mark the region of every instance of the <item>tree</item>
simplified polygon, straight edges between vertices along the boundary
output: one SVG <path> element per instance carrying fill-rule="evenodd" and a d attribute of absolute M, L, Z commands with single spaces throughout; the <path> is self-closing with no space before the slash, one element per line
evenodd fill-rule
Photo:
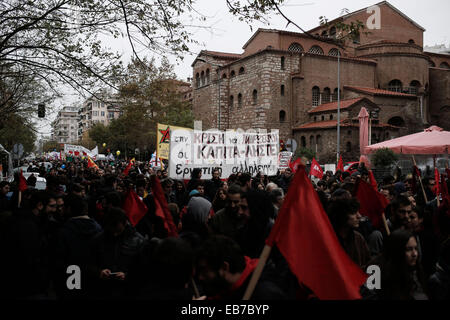
<path fill-rule="evenodd" d="M 58 151 L 62 150 L 60 145 L 57 141 L 52 140 L 44 142 L 43 147 L 43 152 L 51 152 L 55 150 Z"/>
<path fill-rule="evenodd" d="M 21 116 L 16 114 L 12 114 L 4 118 L 3 126 L 0 130 L 0 144 L 2 144 L 6 150 L 12 151 L 14 144 L 19 143 L 23 145 L 25 152 L 32 152 L 34 149 L 34 144 L 36 139 L 36 135 L 34 131 L 33 125 L 25 118 Z"/>
<path fill-rule="evenodd" d="M 295 159 L 300 158 L 305 158 L 309 160 L 312 160 L 316 155 L 314 151 L 310 149 L 301 147 L 303 148 L 297 148 L 294 155 Z"/>

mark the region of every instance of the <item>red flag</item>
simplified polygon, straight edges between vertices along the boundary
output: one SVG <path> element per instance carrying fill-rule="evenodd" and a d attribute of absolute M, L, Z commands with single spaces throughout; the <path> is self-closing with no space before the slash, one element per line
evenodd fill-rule
<path fill-rule="evenodd" d="M 435 179 L 435 186 L 434 190 L 436 195 L 438 196 L 441 192 L 440 187 L 440 174 L 437 168 L 435 168 L 435 173 L 434 171 Z"/>
<path fill-rule="evenodd" d="M 342 156 L 341 154 L 338 162 L 337 169 L 336 168 L 337 172 L 339 170 L 342 172 L 344 172 L 344 167 L 342 157 Z"/>
<path fill-rule="evenodd" d="M 369 172 L 369 179 L 370 183 L 374 189 L 374 190 L 378 191 L 378 185 L 376 180 L 373 174 L 372 170 L 368 170 Z"/>
<path fill-rule="evenodd" d="M 130 160 L 127 166 L 123 172 L 123 173 L 126 177 L 129 173 L 129 169 L 130 170 L 135 161 L 135 158 L 134 158 Z"/>
<path fill-rule="evenodd" d="M 24 176 L 23 177 L 23 172 L 24 171 L 20 170 L 19 179 L 19 191 L 22 192 L 26 190 L 27 190 L 27 182 Z"/>
<path fill-rule="evenodd" d="M 311 164 L 310 175 L 313 176 L 314 176 L 320 179 L 322 179 L 323 175 L 323 171 L 318 162 L 317 162 L 314 157 Z"/>
<path fill-rule="evenodd" d="M 168 232 L 169 237 L 178 237 L 177 229 L 174 223 L 163 191 L 159 180 L 157 176 L 153 175 L 151 177 L 151 188 L 153 192 L 154 200 L 156 209 L 155 214 L 163 219 L 165 228 Z"/>
<path fill-rule="evenodd" d="M 355 190 L 355 195 L 360 203 L 360 207 L 359 212 L 363 215 L 368 217 L 372 223 L 374 227 L 379 228 L 382 222 L 382 215 L 385 209 L 389 202 L 384 195 L 374 189 L 371 185 L 364 181 L 359 178 L 356 182 Z"/>
<path fill-rule="evenodd" d="M 97 163 L 96 165 L 95 163 L 88 155 L 88 168 L 94 168 L 98 169 Z"/>
<path fill-rule="evenodd" d="M 367 276 L 349 257 L 340 244 L 316 193 L 306 174 L 305 166 L 301 165 L 295 175 L 275 223 L 266 242 L 269 246 L 276 245 L 286 260 L 292 272 L 296 275 L 297 279 L 311 289 L 318 298 L 327 300 L 360 299 L 360 287 L 365 283 Z"/>
<path fill-rule="evenodd" d="M 138 222 L 142 219 L 147 212 L 148 210 L 144 202 L 142 201 L 134 190 L 130 189 L 127 194 L 123 205 L 123 209 L 126 213 L 129 219 L 131 224 L 134 226 L 136 226 Z"/>
<path fill-rule="evenodd" d="M 302 161 L 300 157 L 298 158 L 293 162 L 292 163 L 289 159 L 288 165 L 292 172 L 295 173 L 300 165 L 302 164 Z"/>

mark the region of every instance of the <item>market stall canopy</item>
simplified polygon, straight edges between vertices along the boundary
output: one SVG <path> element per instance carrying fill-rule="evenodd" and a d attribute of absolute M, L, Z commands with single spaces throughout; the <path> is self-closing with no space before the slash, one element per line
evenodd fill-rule
<path fill-rule="evenodd" d="M 375 144 L 366 147 L 365 152 L 369 154 L 374 152 L 378 149 L 383 148 L 390 148 L 394 153 L 403 154 L 448 154 L 450 143 L 450 131 L 445 131 L 441 128 L 436 126 L 432 126 L 421 132 L 405 136 Z"/>

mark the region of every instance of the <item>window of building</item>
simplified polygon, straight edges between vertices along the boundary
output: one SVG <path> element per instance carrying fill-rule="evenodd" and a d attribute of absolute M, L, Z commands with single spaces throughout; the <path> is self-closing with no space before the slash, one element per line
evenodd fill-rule
<path fill-rule="evenodd" d="M 233 108 L 234 102 L 234 98 L 232 94 L 229 99 L 229 107 L 232 108 Z"/>
<path fill-rule="evenodd" d="M 108 117 L 109 119 L 113 119 L 114 117 L 114 112 L 108 112 Z"/>
<path fill-rule="evenodd" d="M 254 88 L 252 95 L 253 100 L 253 104 L 257 104 L 258 96 L 257 90 L 255 89 Z"/>
<path fill-rule="evenodd" d="M 412 80 L 414 81 L 411 81 L 409 91 L 410 95 L 411 94 L 417 95 L 418 93 L 418 91 L 421 86 L 420 82 L 416 80 Z"/>
<path fill-rule="evenodd" d="M 289 46 L 288 51 L 297 53 L 304 52 L 304 50 L 302 46 L 298 43 L 295 42 L 293 43 Z"/>
<path fill-rule="evenodd" d="M 355 44 L 359 44 L 360 42 L 360 34 L 361 33 L 357 32 L 354 37 L 353 42 Z"/>
<path fill-rule="evenodd" d="M 322 122 L 323 121 L 325 120 L 325 116 L 323 114 L 321 117 Z"/>
<path fill-rule="evenodd" d="M 226 73 L 223 73 L 222 78 L 222 79 L 226 79 L 227 77 Z"/>
<path fill-rule="evenodd" d="M 331 27 L 330 30 L 330 37 L 335 39 L 336 37 L 336 29 L 335 27 Z"/>
<path fill-rule="evenodd" d="M 305 136 L 302 136 L 301 139 L 301 146 L 304 148 L 306 148 L 306 140 Z"/>
<path fill-rule="evenodd" d="M 346 152 L 351 152 L 351 143 L 349 140 L 346 144 Z"/>
<path fill-rule="evenodd" d="M 407 42 L 410 44 L 415 44 L 415 41 L 412 39 L 411 39 Z"/>
<path fill-rule="evenodd" d="M 204 86 L 205 84 L 205 73 L 203 70 L 201 73 L 200 79 L 201 77 L 201 86 Z"/>
<path fill-rule="evenodd" d="M 330 102 L 331 94 L 330 88 L 325 88 L 322 95 L 322 103 L 326 103 Z"/>
<path fill-rule="evenodd" d="M 333 120 L 333 114 L 330 114 L 329 119 L 332 120 Z"/>
<path fill-rule="evenodd" d="M 245 70 L 244 67 L 241 67 L 239 70 L 239 75 L 244 74 Z"/>
<path fill-rule="evenodd" d="M 396 79 L 393 79 L 395 80 L 390 81 L 388 85 L 388 90 L 398 92 L 402 92 L 402 82 L 400 80 Z"/>
<path fill-rule="evenodd" d="M 104 117 L 105 116 L 105 112 L 103 111 L 101 111 L 101 116 Z"/>
<path fill-rule="evenodd" d="M 327 30 L 324 30 L 321 34 L 322 37 L 328 37 L 328 34 Z"/>
<path fill-rule="evenodd" d="M 393 117 L 388 120 L 388 124 L 392 125 L 393 126 L 401 127 L 405 127 L 405 122 L 402 117 L 397 116 L 395 117 Z"/>
<path fill-rule="evenodd" d="M 311 53 L 315 54 L 319 54 L 323 55 L 324 54 L 323 49 L 319 46 L 315 45 L 311 47 L 308 52 Z"/>
<path fill-rule="evenodd" d="M 429 60 L 429 67 L 436 67 L 435 63 L 433 61 Z"/>
<path fill-rule="evenodd" d="M 285 86 L 283 85 L 281 85 L 280 92 L 281 96 L 284 96 L 285 94 Z"/>
<path fill-rule="evenodd" d="M 238 108 L 241 108 L 242 106 L 242 95 L 240 92 L 238 95 Z"/>
<path fill-rule="evenodd" d="M 206 71 L 206 83 L 204 84 L 209 84 L 210 82 L 210 71 L 208 68 Z"/>
<path fill-rule="evenodd" d="M 313 118 L 315 123 L 317 120 L 317 116 L 313 116 L 315 117 Z"/>
<path fill-rule="evenodd" d="M 443 61 L 440 65 L 440 68 L 449 69 L 450 69 L 450 65 L 448 63 L 444 62 Z"/>
<path fill-rule="evenodd" d="M 200 86 L 200 76 L 198 72 L 196 75 L 196 87 L 199 88 Z"/>
<path fill-rule="evenodd" d="M 352 135 L 352 131 L 350 130 L 348 130 L 347 133 L 350 137 Z"/>
<path fill-rule="evenodd" d="M 332 99 L 333 102 L 338 100 L 338 88 L 335 88 L 333 92 Z"/>
<path fill-rule="evenodd" d="M 280 123 L 285 122 L 286 116 L 286 112 L 283 110 L 282 109 L 279 113 L 279 119 Z"/>
<path fill-rule="evenodd" d="M 317 106 L 319 105 L 320 95 L 320 91 L 319 87 L 315 86 L 312 89 L 312 104 L 313 106 Z"/>
<path fill-rule="evenodd" d="M 230 74 L 230 77 L 234 77 L 235 76 L 235 72 L 233 69 Z"/>
<path fill-rule="evenodd" d="M 340 56 L 340 51 L 338 49 L 334 48 L 333 48 L 329 51 L 328 55 L 331 56 Z"/>
<path fill-rule="evenodd" d="M 315 150 L 315 145 L 314 136 L 311 135 L 310 138 L 310 148 L 313 150 Z"/>
<path fill-rule="evenodd" d="M 322 145 L 321 136 L 319 135 L 316 136 L 316 141 L 317 151 L 320 151 L 318 152 L 322 151 Z"/>
<path fill-rule="evenodd" d="M 281 70 L 285 70 L 285 58 L 283 55 L 281 58 Z"/>

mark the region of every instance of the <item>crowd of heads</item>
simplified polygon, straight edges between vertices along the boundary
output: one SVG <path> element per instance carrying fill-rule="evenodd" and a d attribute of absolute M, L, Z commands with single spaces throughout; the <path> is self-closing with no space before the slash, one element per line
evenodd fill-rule
<path fill-rule="evenodd" d="M 33 174 L 27 179 L 27 190 L 18 193 L 19 176 L 12 182 L 0 182 L 0 217 L 1 247 L 9 261 L 1 266 L 11 276 L 4 280 L 4 294 L 20 298 L 50 299 L 117 298 L 156 299 L 192 299 L 199 296 L 217 299 L 240 299 L 272 228 L 281 212 L 294 177 L 292 169 L 280 170 L 276 176 L 242 173 L 221 177 L 221 169 L 212 170 L 211 179 L 203 179 L 201 169 L 194 169 L 189 180 L 169 179 L 168 171 L 138 161 L 126 175 L 127 161 L 97 162 L 98 168 L 88 168 L 88 162 L 76 158 L 72 162 L 53 161 L 50 169 L 36 161 L 25 164 Z M 435 177 L 423 177 L 424 190 L 414 187 L 410 175 L 386 176 L 379 181 L 376 189 L 390 201 L 384 212 L 386 220 L 382 226 L 374 227 L 369 219 L 360 213 L 360 203 L 355 196 L 355 188 L 360 180 L 369 182 L 369 171 L 363 163 L 356 172 L 326 172 L 322 179 L 311 181 L 338 241 L 350 258 L 364 271 L 369 265 L 378 264 L 382 271 L 381 290 L 361 289 L 362 297 L 368 299 L 448 299 L 450 267 L 449 249 L 450 215 L 449 203 L 443 198 L 439 207 L 434 192 Z M 274 249 L 254 296 L 267 299 L 294 299 L 300 296 L 315 297 L 313 292 L 293 276 L 284 258 Z M 169 237 L 165 222 L 158 214 L 151 183 L 152 174 L 159 178 L 178 237 Z M 148 209 L 146 213 L 134 226 L 129 220 L 130 213 L 123 210 L 125 200 L 132 189 Z M 66 269 L 69 264 L 81 266 L 83 290 L 73 291 L 66 288 Z M 46 178 L 46 190 L 36 189 L 37 176 Z M 299 214 L 309 214 L 306 208 Z M 24 277 L 25 270 L 32 270 Z M 306 295 L 298 295 L 303 290 Z"/>

